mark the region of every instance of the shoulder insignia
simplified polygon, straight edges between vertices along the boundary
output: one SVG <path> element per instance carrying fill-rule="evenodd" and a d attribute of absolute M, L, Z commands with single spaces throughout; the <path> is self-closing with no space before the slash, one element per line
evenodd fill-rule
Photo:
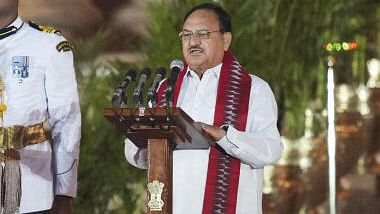
<path fill-rule="evenodd" d="M 72 44 L 67 41 L 62 41 L 58 44 L 57 44 L 56 48 L 58 52 L 62 52 L 73 51 L 74 48 Z"/>
<path fill-rule="evenodd" d="M 50 26 L 46 26 L 37 24 L 33 22 L 29 22 L 29 25 L 33 28 L 34 28 L 43 32 L 50 33 L 52 33 L 60 35 L 62 33 L 58 30 L 57 30 Z"/>

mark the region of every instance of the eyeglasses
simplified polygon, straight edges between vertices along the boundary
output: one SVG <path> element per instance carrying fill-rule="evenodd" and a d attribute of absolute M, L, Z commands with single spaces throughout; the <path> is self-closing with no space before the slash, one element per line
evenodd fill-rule
<path fill-rule="evenodd" d="M 178 36 L 183 41 L 188 41 L 192 38 L 191 37 L 195 35 L 198 38 L 202 40 L 205 40 L 210 38 L 210 35 L 213 33 L 220 32 L 222 31 L 205 30 L 198 30 L 194 32 L 190 31 L 181 31 Z"/>

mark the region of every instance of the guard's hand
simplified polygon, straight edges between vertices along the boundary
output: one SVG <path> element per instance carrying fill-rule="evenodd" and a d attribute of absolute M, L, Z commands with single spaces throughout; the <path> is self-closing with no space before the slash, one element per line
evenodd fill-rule
<path fill-rule="evenodd" d="M 73 198 L 68 196 L 58 195 L 56 195 L 54 201 L 51 213 L 54 214 L 73 214 Z"/>
<path fill-rule="evenodd" d="M 209 125 L 201 122 L 196 122 L 199 124 L 203 131 L 207 133 L 214 141 L 218 141 L 223 138 L 226 134 L 226 133 L 222 128 Z"/>

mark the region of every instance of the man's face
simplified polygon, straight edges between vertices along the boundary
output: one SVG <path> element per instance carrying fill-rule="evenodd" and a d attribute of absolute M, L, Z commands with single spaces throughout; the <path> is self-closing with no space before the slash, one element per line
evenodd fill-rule
<path fill-rule="evenodd" d="M 220 32 L 219 22 L 216 16 L 212 11 L 206 10 L 196 10 L 188 16 L 183 25 L 182 43 L 183 55 L 190 68 L 198 72 L 203 72 L 207 69 L 214 67 L 222 62 L 224 54 L 224 51 L 228 50 L 231 42 L 231 33 L 229 32 L 224 33 Z M 188 35 L 192 33 L 192 36 Z M 203 34 L 206 32 L 207 35 Z"/>

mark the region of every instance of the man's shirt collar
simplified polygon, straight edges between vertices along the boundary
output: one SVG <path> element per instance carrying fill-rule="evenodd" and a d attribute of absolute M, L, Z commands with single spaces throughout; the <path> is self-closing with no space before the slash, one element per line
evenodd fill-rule
<path fill-rule="evenodd" d="M 0 40 L 6 38 L 11 35 L 16 33 L 22 26 L 24 22 L 22 20 L 19 16 L 16 19 L 7 26 L 3 28 L 0 29 Z"/>
<path fill-rule="evenodd" d="M 209 74 L 214 76 L 215 78 L 219 78 L 221 70 L 222 64 L 223 63 L 221 63 L 216 66 L 212 68 L 207 69 L 203 74 L 204 75 L 209 75 Z M 186 76 L 190 77 L 194 77 L 197 76 L 197 73 L 188 67 L 187 71 Z"/>
<path fill-rule="evenodd" d="M 13 26 L 17 28 L 18 29 L 20 29 L 22 27 L 23 23 L 23 22 L 20 16 L 18 16 L 14 21 L 10 23 L 7 27 L 9 27 Z"/>

